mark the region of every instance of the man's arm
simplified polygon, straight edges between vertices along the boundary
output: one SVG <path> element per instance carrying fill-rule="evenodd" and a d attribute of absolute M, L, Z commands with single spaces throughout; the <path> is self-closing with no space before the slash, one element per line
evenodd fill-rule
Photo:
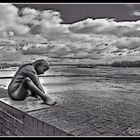
<path fill-rule="evenodd" d="M 30 78 L 33 82 L 41 91 L 45 93 L 45 92 L 42 85 L 41 85 L 38 75 L 32 70 L 28 69 L 24 71 L 24 74 L 26 74 L 26 76 Z"/>
<path fill-rule="evenodd" d="M 39 89 L 45 93 L 45 92 L 41 83 L 40 82 L 39 78 L 36 74 L 36 78 L 35 82 Z M 34 81 L 33 80 L 33 82 L 34 82 Z"/>

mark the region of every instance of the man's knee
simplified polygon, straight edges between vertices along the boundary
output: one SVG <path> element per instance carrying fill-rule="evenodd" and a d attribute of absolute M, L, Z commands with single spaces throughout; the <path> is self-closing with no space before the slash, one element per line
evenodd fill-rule
<path fill-rule="evenodd" d="M 31 82 L 31 79 L 28 77 L 27 76 L 24 80 L 24 82 Z"/>
<path fill-rule="evenodd" d="M 25 88 L 27 88 L 29 84 L 30 82 L 31 84 L 31 79 L 28 77 L 26 77 L 23 81 L 23 83 L 22 83 Z"/>

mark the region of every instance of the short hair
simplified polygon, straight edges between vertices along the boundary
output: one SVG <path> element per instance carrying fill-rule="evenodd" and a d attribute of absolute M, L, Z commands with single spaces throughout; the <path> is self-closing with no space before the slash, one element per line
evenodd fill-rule
<path fill-rule="evenodd" d="M 48 68 L 49 70 L 49 65 L 46 60 L 42 59 L 40 59 L 33 62 L 33 63 L 35 67 L 35 68 L 41 65 L 45 65 L 47 70 Z"/>

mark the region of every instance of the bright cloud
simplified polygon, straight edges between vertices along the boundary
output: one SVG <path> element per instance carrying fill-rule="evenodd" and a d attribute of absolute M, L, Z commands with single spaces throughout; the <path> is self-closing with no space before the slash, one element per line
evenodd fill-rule
<path fill-rule="evenodd" d="M 23 24 L 25 24 L 38 25 L 39 23 L 39 16 L 40 12 L 37 10 L 26 7 L 27 8 L 24 8 L 20 11 L 21 17 L 19 17 L 19 21 Z"/>
<path fill-rule="evenodd" d="M 38 43 L 47 42 L 47 39 L 55 42 L 54 45 L 50 46 L 48 44 L 41 47 L 31 45 L 31 46 L 23 48 L 22 53 L 28 55 L 33 54 L 59 57 L 63 56 L 68 57 L 77 57 L 85 58 L 85 57 L 93 59 L 100 59 L 102 53 L 108 56 L 112 51 L 116 50 L 116 46 L 120 50 L 125 49 L 132 50 L 140 47 L 140 20 L 134 21 L 127 21 L 119 22 L 114 19 L 104 18 L 96 19 L 88 18 L 82 21 L 76 22 L 72 24 L 64 24 L 59 11 L 48 10 L 40 11 L 32 8 L 26 7 L 20 10 L 12 4 L 0 4 L 0 35 L 3 35 L 5 38 L 10 36 L 11 37 L 16 36 L 16 37 L 20 36 L 24 37 L 23 42 L 31 42 L 35 44 Z M 140 16 L 140 11 L 135 11 L 132 15 Z M 57 41 L 59 42 L 57 45 Z"/>
<path fill-rule="evenodd" d="M 63 19 L 61 18 L 61 14 L 59 11 L 47 10 L 41 11 L 31 8 L 26 7 L 20 10 L 19 12 L 19 9 L 13 5 L 11 4 L 0 4 L 0 18 L 1 16 L 0 23 L 0 29 L 1 33 L 9 31 L 13 31 L 15 35 L 23 35 L 29 33 L 37 34 L 44 33 L 42 34 L 63 33 L 68 33 L 71 31 L 72 33 L 85 34 L 91 34 L 112 35 L 121 37 L 124 36 L 130 37 L 134 36 L 135 37 L 139 37 L 140 35 L 140 20 L 134 21 L 130 21 L 118 22 L 113 19 L 104 18 L 96 19 L 88 18 L 82 21 L 77 22 L 72 24 L 63 24 Z M 139 16 L 140 12 L 136 11 L 132 14 Z"/>
<path fill-rule="evenodd" d="M 140 11 L 134 11 L 133 14 L 135 16 L 140 16 Z"/>
<path fill-rule="evenodd" d="M 16 22 L 14 21 L 16 20 L 18 13 L 18 8 L 17 8 L 11 4 L 2 3 L 1 5 L 0 3 L 0 18 L 1 16 L 0 20 L 6 23 L 6 21 Z"/>
<path fill-rule="evenodd" d="M 68 26 L 64 24 L 62 24 L 63 20 L 62 21 L 61 16 L 59 12 L 58 11 L 46 10 L 44 12 L 43 10 L 40 14 L 41 19 L 40 23 L 42 28 L 43 28 L 42 32 L 43 30 L 43 33 L 47 33 L 54 32 L 54 33 L 58 32 L 62 33 L 64 32 L 68 32 Z"/>
<path fill-rule="evenodd" d="M 109 34 L 117 36 L 140 36 L 140 32 L 139 34 L 140 28 L 140 20 L 136 21 L 130 21 L 118 22 L 113 19 L 94 19 L 88 18 L 88 19 L 78 22 L 75 23 L 70 26 L 69 25 L 69 30 L 75 33 L 90 34 L 102 34 L 107 35 Z"/>
<path fill-rule="evenodd" d="M 53 25 L 57 25 L 63 22 L 63 21 L 60 16 L 60 13 L 58 11 L 48 10 L 44 10 L 46 11 L 42 11 L 40 15 L 42 20 L 45 20 L 48 24 L 51 23 Z"/>
<path fill-rule="evenodd" d="M 61 16 L 59 12 L 57 11 L 49 10 L 39 11 L 34 9 L 28 8 L 24 8 L 21 12 L 22 18 L 21 16 L 20 20 L 23 24 L 27 24 L 31 26 L 31 32 L 37 34 L 42 33 L 47 34 L 51 32 L 63 32 L 68 31 L 67 28 L 68 27 L 64 24 L 60 24 L 64 21 L 61 18 Z"/>
<path fill-rule="evenodd" d="M 37 32 L 38 34 L 42 33 L 46 34 L 52 32 L 68 32 L 68 26 L 64 24 L 62 24 L 63 21 L 59 12 L 57 11 L 49 10 L 39 11 L 35 9 L 29 8 L 28 7 L 21 9 L 21 11 L 20 12 L 18 8 L 11 4 L 0 4 L 0 28 L 1 34 L 4 34 L 6 32 L 13 31 L 15 35 L 23 35 L 36 32 L 36 30 L 35 32 L 37 26 L 41 27 L 37 29 L 38 30 Z"/>
<path fill-rule="evenodd" d="M 17 19 L 18 19 L 18 10 L 19 12 L 18 8 L 17 8 L 11 4 L 0 4 L 0 21 L 1 29 L 0 27 L 1 34 L 4 34 L 6 32 L 13 31 L 15 35 L 23 35 L 27 33 L 27 31 L 28 33 L 30 29 L 26 26 L 22 24 L 19 23 Z"/>

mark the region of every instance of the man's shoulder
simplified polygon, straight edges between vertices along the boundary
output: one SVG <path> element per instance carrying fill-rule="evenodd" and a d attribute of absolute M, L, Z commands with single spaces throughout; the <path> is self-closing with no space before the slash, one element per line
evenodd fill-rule
<path fill-rule="evenodd" d="M 33 66 L 31 65 L 33 64 L 25 64 L 23 65 L 22 65 L 20 69 L 23 71 L 29 72 L 33 72 L 35 75 L 35 70 Z"/>

